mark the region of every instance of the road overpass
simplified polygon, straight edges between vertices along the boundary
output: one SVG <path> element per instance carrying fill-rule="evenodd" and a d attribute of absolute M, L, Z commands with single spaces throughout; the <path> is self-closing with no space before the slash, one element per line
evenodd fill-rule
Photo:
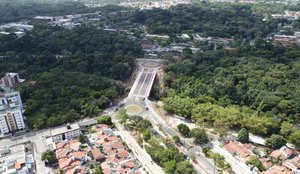
<path fill-rule="evenodd" d="M 160 66 L 160 60 L 150 60 L 139 59 L 138 62 L 140 69 L 139 69 L 137 77 L 131 89 L 128 97 L 137 97 L 148 98 L 151 90 L 157 73 Z"/>
<path fill-rule="evenodd" d="M 133 96 L 136 97 L 141 97 L 145 98 L 149 97 L 152 86 L 154 82 L 154 80 L 156 76 L 157 70 L 152 70 L 148 72 L 142 71 L 144 72 L 139 72 L 139 73 L 135 82 L 134 83 L 132 88 L 129 94 L 129 97 Z"/>
<path fill-rule="evenodd" d="M 176 135 L 181 137 L 179 133 L 177 132 L 157 113 L 152 104 L 148 99 L 150 93 L 156 76 L 161 64 L 162 64 L 162 60 L 156 60 L 138 59 L 139 70 L 136 77 L 133 85 L 128 96 L 124 102 L 126 107 L 134 105 L 138 105 L 141 109 L 136 113 L 130 115 L 140 115 L 149 118 L 153 122 L 161 126 L 161 128 L 170 138 Z M 217 168 L 215 167 L 213 163 L 201 155 L 196 155 L 196 158 L 198 162 L 199 166 L 195 168 L 198 174 L 217 174 L 218 172 Z M 180 140 L 183 145 L 183 152 L 189 156 L 195 155 L 195 152 L 193 149 L 197 149 L 198 152 L 202 147 L 199 147 L 190 149 L 188 144 L 184 138 L 180 138 Z M 144 100 L 140 100 L 141 98 L 145 98 Z M 195 163 L 194 166 L 198 166 Z"/>

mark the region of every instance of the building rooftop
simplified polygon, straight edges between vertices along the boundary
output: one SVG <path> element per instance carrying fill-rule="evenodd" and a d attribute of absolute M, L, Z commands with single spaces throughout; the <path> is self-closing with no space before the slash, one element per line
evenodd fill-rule
<path fill-rule="evenodd" d="M 275 158 L 279 157 L 284 160 L 288 158 L 292 155 L 292 150 L 288 148 L 285 146 L 282 147 L 278 150 L 274 150 L 270 155 L 270 157 Z"/>
<path fill-rule="evenodd" d="M 276 165 L 273 166 L 269 169 L 261 173 L 264 174 L 294 174 L 286 168 L 282 166 Z"/>
<path fill-rule="evenodd" d="M 67 125 L 63 126 L 59 128 L 54 129 L 51 131 L 52 135 L 53 136 L 58 135 L 71 131 L 76 130 L 81 128 L 79 126 L 76 122 L 75 124 L 71 124 L 69 128 L 68 127 Z"/>
<path fill-rule="evenodd" d="M 7 150 L 6 152 L 8 153 L 2 154 L 2 156 L 0 158 L 0 173 L 6 174 L 17 173 L 29 173 L 29 169 L 30 170 L 33 163 L 34 163 L 34 159 L 32 154 L 25 153 L 25 145 L 23 144 L 16 144 L 18 145 L 13 145 L 4 149 L 5 150 L 9 149 L 9 153 Z"/>
<path fill-rule="evenodd" d="M 283 164 L 283 166 L 287 167 L 288 168 L 293 171 L 296 171 L 300 169 L 300 156 L 297 156 L 293 158 L 285 161 Z"/>
<path fill-rule="evenodd" d="M 47 16 L 37 16 L 33 18 L 36 19 L 42 19 L 53 20 L 54 18 L 55 17 Z"/>
<path fill-rule="evenodd" d="M 98 148 L 96 149 L 91 150 L 92 155 L 95 160 L 104 159 L 105 157 L 106 156 L 102 153 L 101 152 Z"/>
<path fill-rule="evenodd" d="M 250 151 L 242 146 L 239 142 L 234 141 L 232 142 L 231 142 L 225 145 L 225 147 L 230 153 L 239 155 L 240 156 L 244 158 L 245 158 L 251 155 L 252 154 L 251 151 Z"/>

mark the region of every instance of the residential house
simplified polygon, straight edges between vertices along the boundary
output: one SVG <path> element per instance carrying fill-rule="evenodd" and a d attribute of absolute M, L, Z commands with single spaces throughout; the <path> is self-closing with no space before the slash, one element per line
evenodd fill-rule
<path fill-rule="evenodd" d="M 244 161 L 249 157 L 249 156 L 254 155 L 251 151 L 243 146 L 244 145 L 236 141 L 232 141 L 228 143 L 224 146 L 226 150 L 230 152 L 230 153 Z"/>
<path fill-rule="evenodd" d="M 283 166 L 275 165 L 273 166 L 267 170 L 261 173 L 264 174 L 293 174 L 293 173 Z"/>
<path fill-rule="evenodd" d="M 124 145 L 122 140 L 120 136 L 116 135 L 115 132 L 106 125 L 103 124 L 93 125 L 92 129 L 96 130 L 96 133 L 91 134 L 89 137 L 90 142 L 97 148 L 91 150 L 92 155 L 93 159 L 97 161 L 97 162 L 101 162 L 101 166 L 104 174 L 116 174 L 135 173 L 135 172 L 139 173 L 141 169 L 141 165 L 132 157 Z"/>
<path fill-rule="evenodd" d="M 63 141 L 56 144 L 56 157 L 58 161 L 59 167 L 61 169 L 66 173 L 70 173 L 68 172 L 73 171 L 79 170 L 82 165 L 88 161 L 88 157 L 86 152 L 82 150 L 81 149 L 81 144 L 78 140 L 74 139 L 76 140 Z"/>
<path fill-rule="evenodd" d="M 270 169 L 268 168 L 272 167 L 273 164 L 270 159 L 266 158 L 260 158 L 260 160 L 263 165 L 266 169 Z"/>
<path fill-rule="evenodd" d="M 279 158 L 283 160 L 285 160 L 289 158 L 292 154 L 292 150 L 288 148 L 285 146 L 282 147 L 278 150 L 274 150 L 270 155 L 271 158 Z"/>
<path fill-rule="evenodd" d="M 285 162 L 284 160 L 283 166 L 284 166 L 289 169 L 295 173 L 300 173 L 300 157 L 299 155 L 291 159 L 286 160 Z"/>
<path fill-rule="evenodd" d="M 31 152 L 26 152 L 25 150 L 25 146 L 31 146 L 31 144 L 29 143 L 24 143 L 26 144 L 21 144 L 13 145 L 4 149 L 4 152 L 0 158 L 0 173 L 7 174 L 32 174 L 34 171 L 35 167 L 35 163 L 33 155 Z"/>
<path fill-rule="evenodd" d="M 286 35 L 274 35 L 273 42 L 273 43 L 278 44 L 282 44 L 284 46 L 293 45 L 298 43 L 297 37 L 296 36 Z"/>
<path fill-rule="evenodd" d="M 106 158 L 104 154 L 102 153 L 101 152 L 98 148 L 91 150 L 91 152 L 93 159 L 97 161 L 97 162 L 101 162 L 105 161 Z"/>

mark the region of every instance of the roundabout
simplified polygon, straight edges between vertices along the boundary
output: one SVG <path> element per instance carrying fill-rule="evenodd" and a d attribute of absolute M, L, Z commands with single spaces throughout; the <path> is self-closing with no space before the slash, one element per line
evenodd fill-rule
<path fill-rule="evenodd" d="M 141 63 L 142 66 L 148 68 L 156 68 L 160 67 L 160 63 L 155 61 L 149 61 Z"/>
<path fill-rule="evenodd" d="M 138 105 L 132 104 L 133 105 L 128 105 L 125 109 L 127 114 L 131 115 L 135 115 L 140 113 L 142 111 L 142 107 Z"/>

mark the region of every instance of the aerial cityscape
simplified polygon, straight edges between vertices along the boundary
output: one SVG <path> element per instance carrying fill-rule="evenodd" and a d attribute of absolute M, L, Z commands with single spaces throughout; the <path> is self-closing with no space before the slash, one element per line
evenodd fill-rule
<path fill-rule="evenodd" d="M 300 2 L 295 0 L 134 0 L 0 0 L 0 174 L 300 174 Z"/>

